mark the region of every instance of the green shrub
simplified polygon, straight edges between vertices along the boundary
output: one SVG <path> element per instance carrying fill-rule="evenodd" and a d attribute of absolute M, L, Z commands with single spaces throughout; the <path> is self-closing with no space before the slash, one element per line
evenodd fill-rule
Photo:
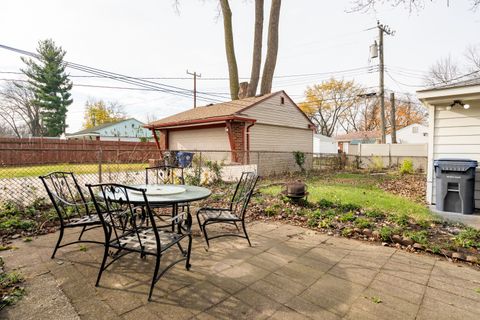
<path fill-rule="evenodd" d="M 349 203 L 345 203 L 347 204 L 341 204 L 337 207 L 341 210 L 345 212 L 355 211 L 359 211 L 361 208 L 361 207 L 355 204 Z"/>
<path fill-rule="evenodd" d="M 31 220 L 23 220 L 17 217 L 13 217 L 1 222 L 0 225 L 0 230 L 17 229 L 27 230 L 31 229 L 35 226 L 35 222 Z"/>
<path fill-rule="evenodd" d="M 459 246 L 466 248 L 468 248 L 475 247 L 480 248 L 480 231 L 470 227 L 467 227 L 465 230 L 461 231 L 458 235 L 454 237 L 454 243 Z"/>
<path fill-rule="evenodd" d="M 329 200 L 323 198 L 319 200 L 317 204 L 322 208 L 331 208 L 335 206 L 335 203 Z"/>
<path fill-rule="evenodd" d="M 19 215 L 21 212 L 21 210 L 17 204 L 11 200 L 6 200 L 0 204 L 0 217 L 6 217 Z"/>
<path fill-rule="evenodd" d="M 264 209 L 264 212 L 266 216 L 273 216 L 278 215 L 281 209 L 281 206 L 279 204 L 276 204 L 269 206 Z"/>
<path fill-rule="evenodd" d="M 359 228 L 363 229 L 371 227 L 371 221 L 365 218 L 357 218 L 355 221 L 355 226 Z"/>
<path fill-rule="evenodd" d="M 322 211 L 322 216 L 325 217 L 333 218 L 333 217 L 337 216 L 338 212 L 334 209 L 330 209 Z"/>
<path fill-rule="evenodd" d="M 295 160 L 296 163 L 300 168 L 302 172 L 305 172 L 304 166 L 303 166 L 305 162 L 305 153 L 304 153 L 300 151 L 294 151 L 293 153 Z"/>
<path fill-rule="evenodd" d="M 376 219 L 385 217 L 385 214 L 378 210 L 369 210 L 365 212 L 365 215 L 370 218 L 374 218 Z"/>
<path fill-rule="evenodd" d="M 409 217 L 407 214 L 403 213 L 403 214 L 390 215 L 389 220 L 397 224 L 398 225 L 403 227 L 408 225 L 409 221 Z"/>
<path fill-rule="evenodd" d="M 347 228 L 342 229 L 341 234 L 342 236 L 346 237 L 350 236 L 353 232 L 353 229 L 347 227 Z"/>
<path fill-rule="evenodd" d="M 329 228 L 333 227 L 333 220 L 330 216 L 319 221 L 318 226 L 322 228 Z"/>
<path fill-rule="evenodd" d="M 400 174 L 404 175 L 407 174 L 412 174 L 415 172 L 413 164 L 413 161 L 410 159 L 404 159 L 399 170 Z"/>
<path fill-rule="evenodd" d="M 384 166 L 384 165 L 382 157 L 377 156 L 373 156 L 370 163 L 369 168 L 370 169 L 374 171 L 379 171 L 383 170 Z"/>
<path fill-rule="evenodd" d="M 347 213 L 346 213 L 341 216 L 340 216 L 338 220 L 342 222 L 346 222 L 353 221 L 357 218 L 356 217 L 353 212 L 349 212 Z"/>
<path fill-rule="evenodd" d="M 425 230 L 421 230 L 423 231 L 408 231 L 404 233 L 404 236 L 408 237 L 414 241 L 415 242 L 420 244 L 425 245 L 428 243 L 428 232 Z"/>
<path fill-rule="evenodd" d="M 310 217 L 307 222 L 307 225 L 312 228 L 318 226 L 318 220 L 314 217 Z"/>
<path fill-rule="evenodd" d="M 391 241 L 391 237 L 392 237 L 394 233 L 394 229 L 390 227 L 386 226 L 383 226 L 379 231 L 381 240 L 384 241 Z"/>

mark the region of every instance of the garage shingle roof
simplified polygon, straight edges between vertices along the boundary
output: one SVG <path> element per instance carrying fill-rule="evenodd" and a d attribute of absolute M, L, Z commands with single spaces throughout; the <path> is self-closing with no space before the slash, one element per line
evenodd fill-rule
<path fill-rule="evenodd" d="M 203 120 L 210 119 L 214 120 L 215 118 L 233 116 L 239 116 L 242 111 L 260 102 L 281 92 L 280 90 L 279 92 L 271 93 L 259 96 L 252 97 L 231 101 L 199 107 L 182 112 L 176 114 L 150 123 L 146 126 L 151 127 L 160 127 L 169 124 L 178 124 L 187 123 L 196 120 Z"/>

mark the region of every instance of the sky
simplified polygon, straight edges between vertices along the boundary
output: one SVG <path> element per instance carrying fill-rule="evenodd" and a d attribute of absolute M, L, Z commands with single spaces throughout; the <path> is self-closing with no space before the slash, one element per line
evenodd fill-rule
<path fill-rule="evenodd" d="M 188 90 L 193 90 L 193 81 L 186 71 L 201 73 L 196 89 L 205 93 L 197 104 L 204 105 L 211 102 L 229 100 L 228 74 L 223 37 L 223 24 L 216 0 L 181 0 L 177 11 L 172 0 L 41 0 L 0 0 L 0 44 L 34 52 L 39 40 L 51 38 L 66 51 L 66 61 L 134 77 L 156 77 L 155 82 Z M 423 87 L 423 75 L 434 62 L 449 55 L 461 63 L 467 45 L 480 45 L 480 9 L 475 12 L 470 11 L 471 1 L 465 0 L 428 2 L 422 10 L 409 12 L 408 8 L 379 5 L 375 11 L 350 13 L 353 3 L 348 0 L 283 0 L 280 19 L 279 48 L 273 90 L 285 90 L 296 102 L 301 102 L 306 87 L 334 77 L 338 79 L 353 80 L 375 92 L 379 74 L 371 69 L 378 65 L 378 59 L 369 59 L 369 46 L 378 38 L 377 19 L 397 32 L 392 36 L 385 36 L 385 88 L 401 93 L 413 93 Z M 86 100 L 98 99 L 117 102 L 123 105 L 128 116 L 144 121 L 162 118 L 193 107 L 193 98 L 157 91 L 86 87 L 81 85 L 139 88 L 134 85 L 103 78 L 73 77 L 88 75 L 82 71 L 67 69 L 74 84 L 72 91 L 73 102 L 67 114 L 68 133 L 81 130 Z M 240 77 L 249 77 L 253 42 L 254 0 L 230 0 L 233 17 L 234 41 Z M 21 75 L 11 74 L 25 67 L 18 53 L 0 49 L 0 79 L 22 79 Z M 270 0 L 265 0 L 264 54 L 266 50 L 267 28 Z"/>

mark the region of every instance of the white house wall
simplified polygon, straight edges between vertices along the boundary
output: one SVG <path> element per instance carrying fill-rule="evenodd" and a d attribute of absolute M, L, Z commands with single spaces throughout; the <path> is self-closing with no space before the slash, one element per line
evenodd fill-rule
<path fill-rule="evenodd" d="M 465 158 L 480 161 L 480 103 L 474 104 L 472 103 L 470 109 L 466 110 L 462 108 L 453 109 L 449 111 L 444 107 L 436 107 L 433 113 L 433 106 L 430 110 L 430 114 L 434 113 L 433 130 L 433 145 L 429 157 L 430 174 L 428 188 L 431 188 L 431 192 L 427 192 L 428 196 L 432 203 L 435 203 L 435 178 L 433 172 L 433 160 L 441 158 Z M 480 173 L 477 169 L 475 191 L 475 198 L 476 208 L 480 208 Z"/>
<path fill-rule="evenodd" d="M 417 124 L 413 124 L 396 131 L 397 144 L 417 144 L 428 143 L 428 127 L 423 125 Z M 386 135 L 386 143 L 389 144 L 391 143 L 391 134 Z M 415 127 L 418 130 L 415 134 L 413 131 Z"/>

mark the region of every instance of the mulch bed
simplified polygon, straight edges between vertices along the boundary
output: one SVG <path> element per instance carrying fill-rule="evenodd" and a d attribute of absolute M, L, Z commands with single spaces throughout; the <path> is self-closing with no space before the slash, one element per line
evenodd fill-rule
<path fill-rule="evenodd" d="M 378 183 L 378 187 L 382 189 L 387 192 L 400 196 L 421 204 L 426 204 L 426 176 L 422 174 L 415 174 L 413 175 L 400 175 L 393 179 L 386 179 Z"/>

